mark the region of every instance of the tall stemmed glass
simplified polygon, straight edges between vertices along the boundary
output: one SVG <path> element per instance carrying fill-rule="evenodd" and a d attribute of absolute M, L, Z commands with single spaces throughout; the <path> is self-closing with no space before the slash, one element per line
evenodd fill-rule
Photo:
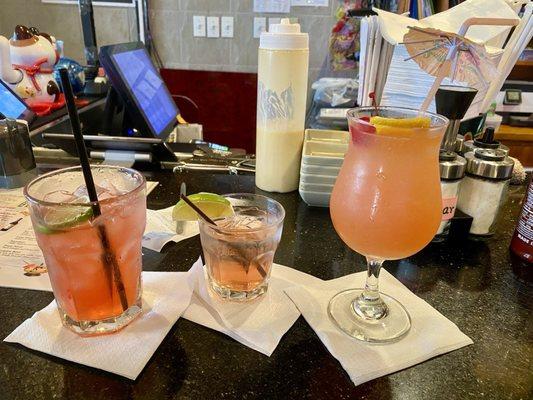
<path fill-rule="evenodd" d="M 398 340 L 409 331 L 411 324 L 407 310 L 393 297 L 379 292 L 378 279 L 383 261 L 405 258 L 416 253 L 429 243 L 437 231 L 441 220 L 441 196 L 439 174 L 439 148 L 448 120 L 444 117 L 411 109 L 391 107 L 364 107 L 351 110 L 347 113 L 351 138 L 348 151 L 333 190 L 330 203 L 330 213 L 335 228 L 340 237 L 350 248 L 366 257 L 368 266 L 367 280 L 364 288 L 344 290 L 331 299 L 328 310 L 331 319 L 345 332 L 355 338 L 370 342 L 387 342 Z M 422 117 L 429 118 L 430 124 L 428 128 L 420 128 L 392 126 L 374 128 L 368 121 L 370 117 L 375 115 L 388 118 L 409 118 Z"/>

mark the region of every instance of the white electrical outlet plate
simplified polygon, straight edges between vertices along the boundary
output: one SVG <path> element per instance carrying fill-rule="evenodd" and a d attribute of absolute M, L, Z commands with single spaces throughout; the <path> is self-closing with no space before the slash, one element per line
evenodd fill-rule
<path fill-rule="evenodd" d="M 281 20 L 281 18 L 277 17 L 271 17 L 269 18 L 268 19 L 268 23 L 269 31 L 271 26 L 271 25 L 276 24 L 280 24 Z"/>
<path fill-rule="evenodd" d="M 193 16 L 193 36 L 196 37 L 205 37 L 206 35 L 206 20 L 205 16 Z"/>
<path fill-rule="evenodd" d="M 220 37 L 220 22 L 219 17 L 208 16 L 207 19 L 207 37 L 212 38 L 216 38 Z"/>
<path fill-rule="evenodd" d="M 233 38 L 234 36 L 234 18 L 230 16 L 222 16 L 221 19 L 221 37 L 228 38 Z"/>
<path fill-rule="evenodd" d="M 254 17 L 253 32 L 253 37 L 255 38 L 259 38 L 261 33 L 262 32 L 266 31 L 267 27 L 267 21 L 266 17 Z"/>

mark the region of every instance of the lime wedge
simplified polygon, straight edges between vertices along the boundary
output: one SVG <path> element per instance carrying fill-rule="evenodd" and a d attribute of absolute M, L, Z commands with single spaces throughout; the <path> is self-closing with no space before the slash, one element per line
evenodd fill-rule
<path fill-rule="evenodd" d="M 92 207 L 82 206 L 66 206 L 64 207 L 54 208 L 47 211 L 44 215 L 42 220 L 43 224 L 38 224 L 36 228 L 40 233 L 49 234 L 65 230 L 87 221 L 93 216 Z"/>
<path fill-rule="evenodd" d="M 212 219 L 230 216 L 234 214 L 233 208 L 229 200 L 220 195 L 204 192 L 197 193 L 187 196 L 187 198 L 202 210 L 206 215 Z M 182 199 L 173 207 L 172 218 L 176 221 L 196 221 L 198 217 L 197 213 L 186 203 Z"/>

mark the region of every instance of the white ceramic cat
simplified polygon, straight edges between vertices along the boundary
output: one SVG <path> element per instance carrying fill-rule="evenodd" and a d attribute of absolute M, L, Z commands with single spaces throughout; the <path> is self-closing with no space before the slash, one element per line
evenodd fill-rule
<path fill-rule="evenodd" d="M 31 106 L 40 103 L 55 103 L 60 92 L 58 85 L 53 75 L 53 68 L 60 58 L 56 50 L 54 38 L 45 33 L 41 33 L 35 28 L 28 28 L 22 25 L 17 25 L 13 36 L 10 40 L 0 35 L 0 78 L 5 82 L 21 97 Z"/>

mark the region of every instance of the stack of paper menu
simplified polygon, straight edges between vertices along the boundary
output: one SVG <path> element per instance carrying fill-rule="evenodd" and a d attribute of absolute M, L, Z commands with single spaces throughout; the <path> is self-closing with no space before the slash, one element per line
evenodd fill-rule
<path fill-rule="evenodd" d="M 372 104 L 369 94 L 374 92 L 378 103 L 381 95 L 393 52 L 394 46 L 382 38 L 380 24 L 377 16 L 370 16 L 362 19 L 360 26 L 360 49 L 359 72 L 359 81 L 358 104 L 361 106 L 367 106 Z"/>
<path fill-rule="evenodd" d="M 468 0 L 447 11 L 419 20 L 377 9 L 374 9 L 379 15 L 362 19 L 360 34 L 360 59 L 358 103 L 364 107 L 372 104 L 368 93 L 375 92 L 377 104 L 419 108 L 426 97 L 435 78 L 422 70 L 414 60 L 406 60 L 409 56 L 405 47 L 401 43 L 410 26 L 429 27 L 450 32 L 458 32 L 465 20 L 472 17 L 518 19 L 515 10 L 509 6 L 506 0 Z M 489 55 L 493 57 L 502 57 L 503 50 L 499 48 L 507 37 L 511 28 L 507 26 L 473 26 L 468 30 L 466 37 L 479 43 L 486 44 Z M 480 90 L 465 118 L 476 116 L 482 109 L 484 102 L 490 94 L 488 86 Z M 429 111 L 435 111 L 434 103 L 429 106 Z M 453 83 L 449 80 L 445 79 L 442 84 Z M 452 82 L 456 84 L 468 85 L 464 82 Z M 498 89 L 500 89 L 506 73 Z"/>
<path fill-rule="evenodd" d="M 520 22 L 513 32 L 513 33 L 505 47 L 505 49 L 498 66 L 498 78 L 491 82 L 481 108 L 484 109 L 488 109 L 492 101 L 494 101 L 504 82 L 522 53 L 533 37 L 533 2 L 529 2 L 526 6 Z"/>

